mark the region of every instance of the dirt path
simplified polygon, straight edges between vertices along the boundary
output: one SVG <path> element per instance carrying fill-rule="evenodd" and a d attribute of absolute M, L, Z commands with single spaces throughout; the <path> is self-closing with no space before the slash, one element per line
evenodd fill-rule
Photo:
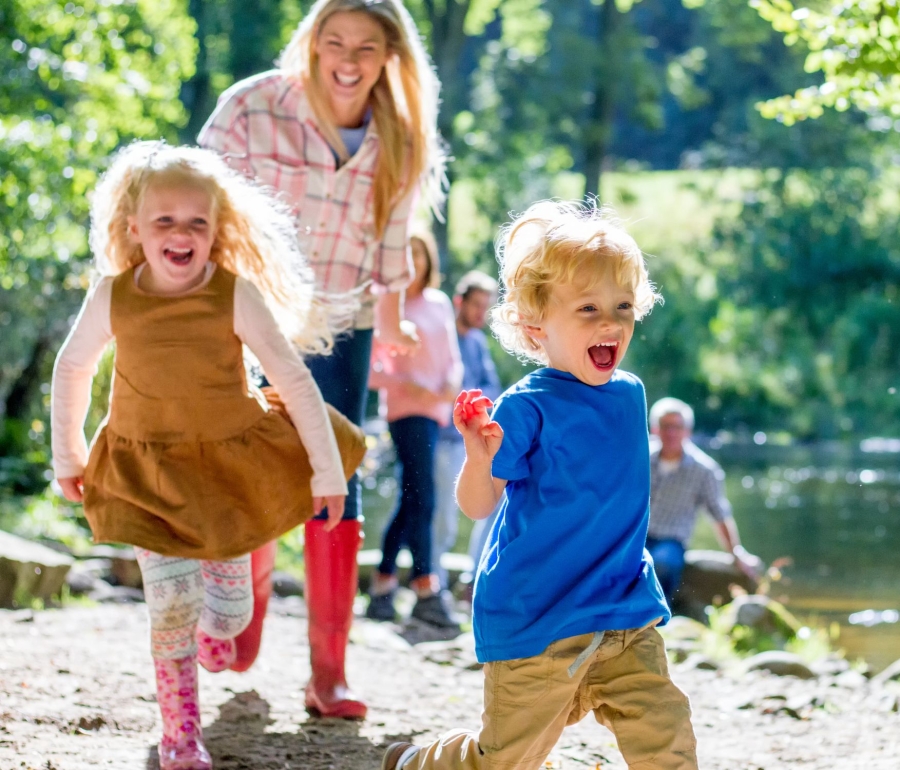
<path fill-rule="evenodd" d="M 302 689 L 309 672 L 301 606 L 279 602 L 269 617 L 261 658 L 249 673 L 201 674 L 203 722 L 216 770 L 377 770 L 385 743 L 398 739 L 429 740 L 452 726 L 478 726 L 481 701 L 481 673 L 466 669 L 471 654 L 409 646 L 389 628 L 361 620 L 355 625 L 349 663 L 351 682 L 371 706 L 368 720 L 362 723 L 310 719 L 303 710 Z M 0 770 L 74 770 L 97 767 L 124 770 L 155 770 L 159 723 L 148 653 L 146 612 L 142 606 L 100 606 L 30 614 L 0 612 Z M 674 678 L 692 699 L 703 770 L 778 770 L 785 768 L 860 770 L 900 770 L 900 688 L 876 688 L 853 674 L 804 681 L 758 673 L 737 678 L 714 672 L 674 668 Z M 551 757 L 552 767 L 567 770 L 626 767 L 609 733 L 589 719 L 566 731 Z M 454 663 L 439 665 L 440 658 L 453 658 Z"/>

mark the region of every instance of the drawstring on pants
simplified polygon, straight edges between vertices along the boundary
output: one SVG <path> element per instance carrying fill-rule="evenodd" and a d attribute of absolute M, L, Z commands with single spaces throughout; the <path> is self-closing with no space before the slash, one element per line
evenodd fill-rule
<path fill-rule="evenodd" d="M 567 670 L 569 678 L 573 678 L 578 670 L 599 647 L 604 639 L 605 631 L 598 631 L 593 634 L 592 639 L 588 646 L 579 654 Z"/>

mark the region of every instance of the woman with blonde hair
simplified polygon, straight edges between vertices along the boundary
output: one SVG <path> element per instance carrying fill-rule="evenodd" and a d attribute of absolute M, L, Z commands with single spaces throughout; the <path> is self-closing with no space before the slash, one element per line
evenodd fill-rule
<path fill-rule="evenodd" d="M 441 203 L 446 158 L 436 129 L 439 85 L 411 16 L 398 0 L 317 0 L 299 26 L 274 70 L 241 81 L 225 92 L 199 137 L 200 144 L 221 152 L 230 165 L 276 189 L 293 208 L 300 241 L 316 277 L 318 290 L 328 293 L 358 292 L 361 308 L 354 319 L 352 333 L 339 338 L 331 355 L 306 360 L 326 400 L 358 425 L 363 420 L 373 336 L 400 355 L 412 351 L 419 343 L 412 325 L 403 321 L 403 291 L 411 277 L 407 228 L 420 193 L 435 210 Z M 343 522 L 332 532 L 325 532 L 321 517 L 308 523 L 305 530 L 306 596 L 308 606 L 312 678 L 306 690 L 306 707 L 311 713 L 348 718 L 364 718 L 367 707 L 347 690 L 344 662 L 357 583 L 356 554 L 361 540 L 360 491 L 356 478 L 351 483 Z M 237 670 L 247 670 L 258 653 L 276 545 L 272 543 L 253 554 L 255 609 L 252 623 L 238 640 Z"/>

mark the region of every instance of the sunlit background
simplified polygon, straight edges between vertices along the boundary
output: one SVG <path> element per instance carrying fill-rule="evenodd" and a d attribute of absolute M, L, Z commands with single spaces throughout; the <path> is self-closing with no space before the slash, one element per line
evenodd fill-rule
<path fill-rule="evenodd" d="M 833 24 L 817 26 L 816 12 L 760 1 L 704 0 L 473 0 L 468 3 L 409 1 L 444 86 L 440 125 L 452 156 L 447 222 L 435 222 L 448 287 L 471 266 L 496 273 L 491 243 L 508 214 L 541 197 L 594 195 L 617 210 L 648 256 L 650 273 L 667 301 L 639 326 L 626 365 L 645 381 L 649 400 L 674 395 L 694 404 L 700 444 L 723 464 L 744 544 L 767 561 L 791 559 L 770 591 L 808 621 L 841 625 L 840 645 L 878 668 L 900 656 L 900 561 L 900 366 L 899 121 L 895 61 L 871 62 L 881 34 L 896 51 L 896 33 L 883 25 L 867 39 L 866 4 L 849 3 Z M 137 137 L 192 142 L 224 87 L 269 68 L 307 6 L 295 0 L 80 0 L 1 0 L 0 25 L 0 527 L 28 537 L 56 540 L 79 552 L 89 547 L 83 518 L 49 489 L 48 390 L 52 362 L 90 281 L 87 222 L 90 191 L 114 149 Z M 381 524 L 393 501 L 392 468 L 384 464 L 367 493 L 367 545 L 376 548 Z M 107 357 L 96 380 L 90 432 L 104 413 L 111 361 Z M 497 364 L 506 385 L 522 375 L 522 365 L 495 348 Z M 706 524 L 698 530 L 695 546 L 717 547 Z M 824 45 L 832 56 L 808 58 L 810 43 Z M 287 541 L 282 562 L 289 567 L 299 548 Z M 853 44 L 844 39 L 844 23 L 857 25 Z M 881 12 L 896 20 L 897 7 L 884 5 Z M 465 526 L 456 548 L 465 551 Z"/>

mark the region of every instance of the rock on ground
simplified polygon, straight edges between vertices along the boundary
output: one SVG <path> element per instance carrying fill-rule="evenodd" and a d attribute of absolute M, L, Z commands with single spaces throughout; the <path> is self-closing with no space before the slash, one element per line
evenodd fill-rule
<path fill-rule="evenodd" d="M 0 607 L 12 607 L 18 594 L 48 600 L 59 595 L 73 561 L 70 556 L 58 552 L 38 543 L 29 541 L 0 530 Z"/>
<path fill-rule="evenodd" d="M 429 741 L 453 726 L 476 728 L 480 722 L 482 673 L 473 668 L 469 643 L 412 647 L 395 633 L 395 628 L 358 620 L 349 653 L 350 681 L 371 706 L 368 719 L 361 724 L 309 718 L 303 708 L 302 689 L 309 675 L 304 619 L 295 599 L 273 603 L 258 664 L 248 674 L 200 672 L 202 712 L 208 745 L 219 770 L 377 770 L 384 747 L 393 740 Z M 155 747 L 160 728 L 149 656 L 145 608 L 127 604 L 29 613 L 0 612 L 0 770 L 158 769 Z M 807 681 L 755 671 L 741 676 L 674 666 L 674 679 L 691 696 L 703 770 L 778 770 L 801 767 L 807 770 L 896 770 L 900 765 L 900 684 L 877 685 L 857 678 L 823 675 Z M 554 770 L 625 769 L 612 735 L 589 718 L 565 732 L 549 759 Z"/>

